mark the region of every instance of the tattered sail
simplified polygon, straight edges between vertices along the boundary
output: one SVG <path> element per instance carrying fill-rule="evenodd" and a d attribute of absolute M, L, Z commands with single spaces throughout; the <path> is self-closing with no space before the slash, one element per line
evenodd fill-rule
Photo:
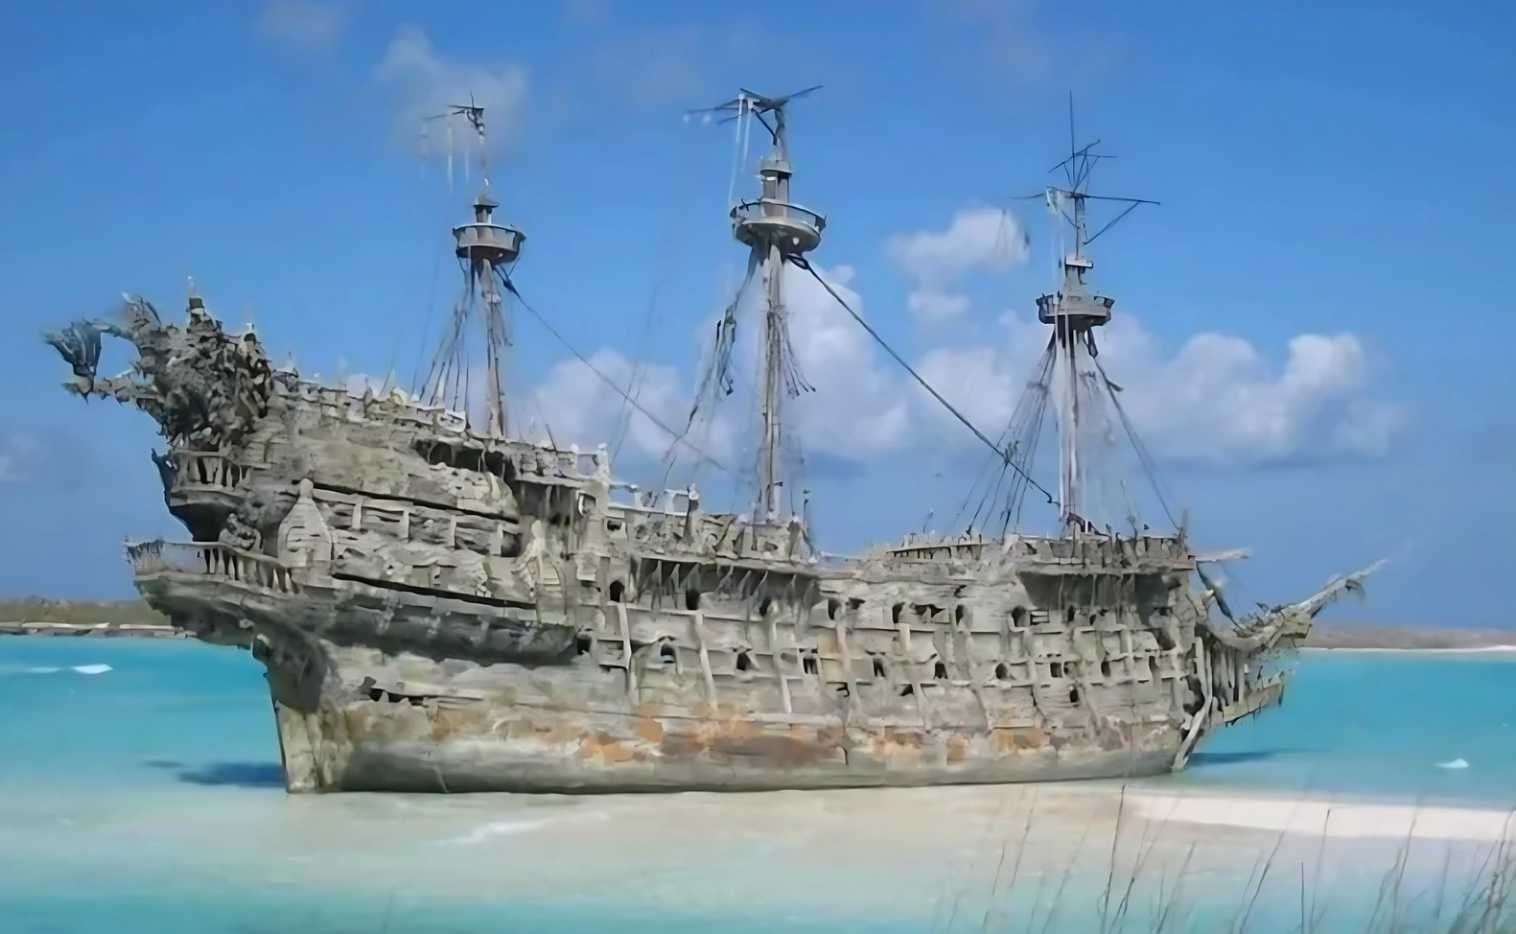
<path fill-rule="evenodd" d="M 827 220 L 822 214 L 792 201 L 790 189 L 793 170 L 789 157 L 786 108 L 791 101 L 820 89 L 816 86 L 778 97 L 762 95 L 743 89 L 734 99 L 697 113 L 709 116 L 719 114 L 738 123 L 739 138 L 746 135 L 751 122 L 757 122 L 770 135 L 772 147 L 758 167 L 761 190 L 758 197 L 733 204 L 730 213 L 734 238 L 750 248 L 746 277 L 718 327 L 714 351 L 689 418 L 692 426 L 701 405 L 715 401 L 712 385 L 730 392 L 730 368 L 737 324 L 735 312 L 750 284 L 760 277 L 764 287 L 760 418 L 754 522 L 777 521 L 783 508 L 784 402 L 812 389 L 796 364 L 784 298 L 784 264 L 799 262 L 820 245 Z"/>

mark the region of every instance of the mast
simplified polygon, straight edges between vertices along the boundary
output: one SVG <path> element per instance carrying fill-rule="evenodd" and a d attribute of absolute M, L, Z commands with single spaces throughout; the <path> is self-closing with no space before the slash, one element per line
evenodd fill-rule
<path fill-rule="evenodd" d="M 473 221 L 452 228 L 456 254 L 463 277 L 463 290 L 455 307 L 450 330 L 444 337 L 432 365 L 424 392 L 432 403 L 450 403 L 467 412 L 469 392 L 467 338 L 477 311 L 485 350 L 485 375 L 484 400 L 488 415 L 488 433 L 504 438 L 509 426 L 505 387 L 506 353 L 512 341 L 501 285 L 510 265 L 518 258 L 525 238 L 520 228 L 497 222 L 493 216 L 500 203 L 491 196 L 483 107 L 472 104 L 454 106 L 435 119 L 464 118 L 477 134 L 482 186 L 473 203 Z"/>
<path fill-rule="evenodd" d="M 1094 265 L 1087 250 L 1090 244 L 1138 206 L 1157 202 L 1141 199 L 1090 194 L 1087 186 L 1094 164 L 1107 155 L 1092 152 L 1098 141 L 1075 148 L 1072 97 L 1070 101 L 1070 155 L 1052 169 L 1063 169 L 1068 187 L 1049 187 L 1043 195 L 1048 205 L 1072 230 L 1071 246 L 1060 259 L 1061 282 L 1057 292 L 1041 295 L 1037 300 L 1039 321 L 1054 325 L 1054 338 L 1062 385 L 1059 424 L 1059 518 L 1066 534 L 1075 535 L 1090 523 L 1082 513 L 1084 473 L 1080 455 L 1080 368 L 1098 353 L 1093 331 L 1110 320 L 1115 299 L 1092 292 L 1085 279 Z M 1092 235 L 1088 233 L 1088 204 L 1090 200 L 1117 202 L 1127 206 Z"/>
<path fill-rule="evenodd" d="M 751 249 L 750 269 L 762 268 L 765 284 L 762 396 L 760 402 L 761 433 L 757 467 L 758 486 L 754 519 L 777 517 L 781 510 L 781 488 L 784 482 L 783 447 L 783 410 L 785 394 L 798 394 L 800 382 L 794 371 L 783 288 L 783 267 L 786 260 L 809 252 L 819 245 L 826 220 L 821 214 L 790 202 L 790 181 L 794 172 L 788 158 L 785 107 L 791 99 L 816 89 L 812 88 L 775 99 L 743 90 L 736 99 L 714 110 L 735 110 L 737 119 L 753 118 L 771 134 L 772 148 L 760 163 L 761 196 L 737 204 L 730 211 L 734 237 Z"/>

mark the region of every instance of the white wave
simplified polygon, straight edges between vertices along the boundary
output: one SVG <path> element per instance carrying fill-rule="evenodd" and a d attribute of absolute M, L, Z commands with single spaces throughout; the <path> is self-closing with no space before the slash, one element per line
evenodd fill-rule
<path fill-rule="evenodd" d="M 60 672 L 62 669 L 59 667 L 41 666 L 31 667 L 22 669 L 22 672 L 28 674 L 51 674 Z"/>
<path fill-rule="evenodd" d="M 538 820 L 506 820 L 490 822 L 479 826 L 467 834 L 444 841 L 449 844 L 462 844 L 466 845 L 477 844 L 496 836 L 509 836 L 534 830 L 552 823 L 552 821 L 540 819 Z"/>
<path fill-rule="evenodd" d="M 1468 769 L 1470 765 L 1464 758 L 1456 758 L 1448 761 L 1436 763 L 1436 767 L 1443 769 L 1454 770 Z"/>
<path fill-rule="evenodd" d="M 111 665 L 100 663 L 95 664 L 91 664 L 72 666 L 73 671 L 81 674 L 92 675 L 102 674 L 113 670 Z"/>

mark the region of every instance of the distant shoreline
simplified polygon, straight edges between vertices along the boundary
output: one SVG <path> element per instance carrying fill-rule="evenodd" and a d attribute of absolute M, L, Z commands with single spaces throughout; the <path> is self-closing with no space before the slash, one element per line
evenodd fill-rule
<path fill-rule="evenodd" d="M 1516 630 L 1496 628 L 1407 627 L 1348 621 L 1317 624 L 1301 647 L 1310 649 L 1353 650 L 1400 650 L 1446 652 L 1497 652 L 1516 651 Z"/>
<path fill-rule="evenodd" d="M 0 635 L 63 636 L 103 638 L 190 638 L 187 634 L 171 626 L 169 619 L 140 600 L 92 601 L 57 600 L 34 598 L 0 599 Z M 1348 621 L 1317 624 L 1300 649 L 1331 651 L 1420 652 L 1454 654 L 1516 655 L 1516 629 L 1417 627 L 1385 625 L 1364 621 Z"/>
<path fill-rule="evenodd" d="M 103 622 L 90 624 L 36 621 L 38 622 L 0 622 L 0 635 L 42 637 L 189 639 L 188 634 L 166 624 L 126 623 Z"/>
<path fill-rule="evenodd" d="M 1434 654 L 1516 654 L 1516 645 L 1508 644 L 1495 644 L 1493 645 L 1473 645 L 1465 647 L 1429 647 L 1407 646 L 1403 647 L 1381 646 L 1303 646 L 1299 651 L 1342 653 L 1401 653 Z"/>
<path fill-rule="evenodd" d="M 0 635 L 40 637 L 183 639 L 192 638 L 189 634 L 166 623 L 121 623 L 108 621 L 88 623 L 45 621 L 0 622 Z M 1382 653 L 1516 655 L 1516 643 L 1493 643 L 1458 645 L 1437 645 L 1311 644 L 1307 642 L 1298 651 L 1317 653 Z"/>

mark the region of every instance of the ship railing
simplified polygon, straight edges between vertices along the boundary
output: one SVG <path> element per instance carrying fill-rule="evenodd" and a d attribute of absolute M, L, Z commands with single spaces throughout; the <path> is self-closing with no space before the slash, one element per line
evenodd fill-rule
<path fill-rule="evenodd" d="M 582 452 L 577 445 L 572 445 L 568 448 L 557 448 L 549 443 L 538 444 L 538 450 L 551 461 L 560 475 L 575 477 L 593 476 L 598 470 L 600 465 L 596 452 Z"/>
<path fill-rule="evenodd" d="M 384 413 L 395 419 L 454 433 L 464 433 L 469 425 L 464 414 L 439 405 L 428 405 L 408 395 L 403 403 L 374 392 L 371 385 L 365 385 L 363 391 L 353 392 L 349 386 L 324 384 L 313 380 L 295 378 L 286 390 L 304 402 L 318 407 L 325 416 L 350 420 L 368 415 L 371 411 Z"/>
<path fill-rule="evenodd" d="M 426 405 L 417 403 L 411 406 L 407 413 L 406 420 L 429 427 L 437 431 L 453 434 L 467 434 L 469 427 L 467 417 L 462 413 L 442 405 Z"/>
<path fill-rule="evenodd" d="M 245 551 L 219 543 L 183 543 L 155 540 L 127 545 L 127 556 L 135 575 L 142 577 L 167 573 L 190 574 L 262 588 L 284 594 L 298 593 L 300 589 L 290 569 L 273 557 Z"/>
<path fill-rule="evenodd" d="M 249 469 L 255 466 L 238 461 L 218 452 L 208 451 L 180 450 L 175 452 L 176 474 L 176 488 L 207 487 L 222 490 L 235 490 Z"/>
<path fill-rule="evenodd" d="M 1134 538 L 1094 538 L 1075 540 L 1064 538 L 1031 538 L 1013 539 L 1007 552 L 1009 556 L 1037 563 L 1066 564 L 1094 564 L 1098 565 L 1119 564 L 1132 560 L 1151 559 L 1183 562 L 1189 559 L 1187 547 L 1178 539 L 1149 536 L 1138 536 Z"/>
<path fill-rule="evenodd" d="M 350 388 L 297 379 L 290 391 L 302 401 L 316 406 L 326 416 L 352 421 L 379 415 L 389 420 L 430 429 L 440 434 L 463 436 L 485 444 L 501 445 L 517 451 L 536 449 L 542 451 L 560 473 L 581 478 L 600 476 L 609 468 L 610 456 L 605 445 L 583 452 L 575 444 L 561 450 L 546 442 L 535 443 L 484 434 L 471 425 L 465 414 L 442 405 L 423 402 L 421 398 L 404 393 L 398 399 L 391 394 L 378 394 L 368 385 L 359 393 Z"/>
<path fill-rule="evenodd" d="M 698 507 L 698 493 L 693 489 L 666 489 L 660 492 L 649 491 L 644 494 L 638 485 L 619 481 L 611 484 L 612 492 L 621 491 L 631 494 L 632 499 L 630 503 L 612 500 L 609 507 L 629 514 L 662 515 L 683 517 Z"/>
<path fill-rule="evenodd" d="M 1076 540 L 1062 537 L 1016 536 L 1003 540 L 989 538 L 977 532 L 954 536 L 933 534 L 909 534 L 898 544 L 884 547 L 873 553 L 914 558 L 959 557 L 986 553 L 991 545 L 1006 557 L 1032 563 L 1063 564 L 1119 564 L 1135 559 L 1156 559 L 1187 562 L 1191 557 L 1186 544 L 1176 537 L 1143 535 L 1129 538 L 1111 537 L 1089 537 Z"/>
<path fill-rule="evenodd" d="M 804 225 L 818 232 L 824 229 L 826 222 L 825 216 L 813 210 L 797 204 L 771 199 L 760 199 L 738 203 L 731 211 L 732 220 L 739 224 L 768 219 L 779 219 Z"/>
<path fill-rule="evenodd" d="M 580 476 L 598 476 L 608 473 L 610 465 L 610 457 L 608 447 L 602 444 L 593 450 L 587 451 L 582 451 L 575 445 L 571 445 L 570 452 L 573 462 L 573 471 Z"/>

